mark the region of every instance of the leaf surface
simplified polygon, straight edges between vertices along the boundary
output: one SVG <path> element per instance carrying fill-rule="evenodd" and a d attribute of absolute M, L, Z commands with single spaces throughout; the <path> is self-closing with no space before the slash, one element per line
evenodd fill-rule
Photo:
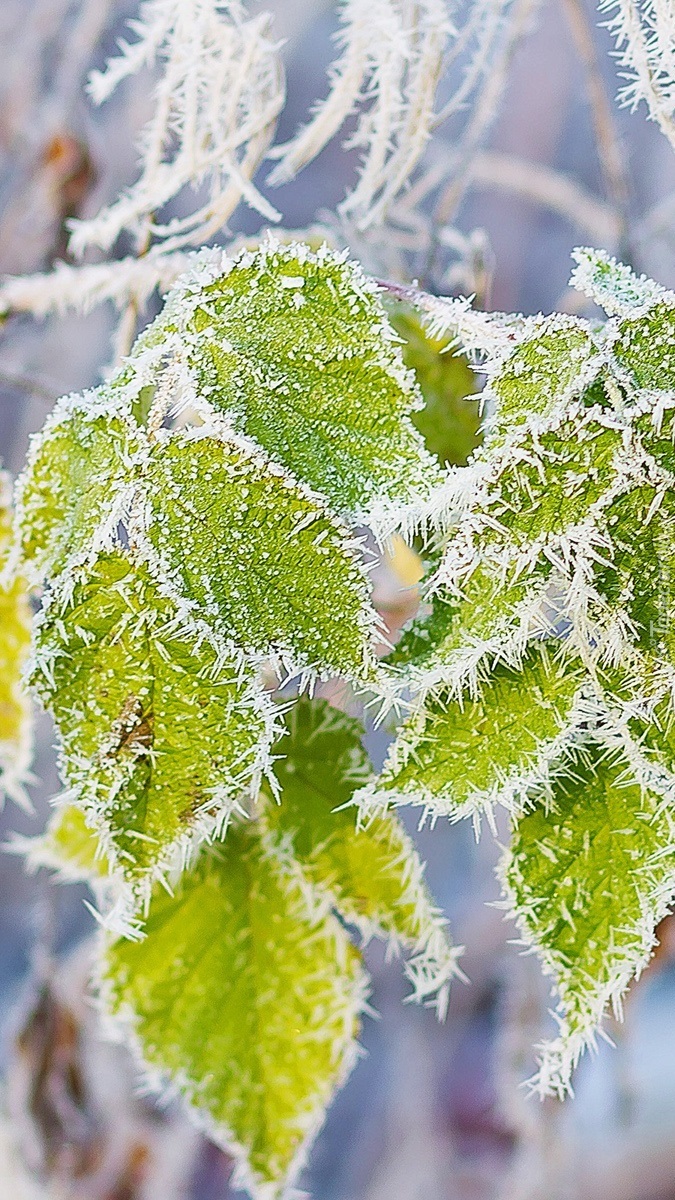
<path fill-rule="evenodd" d="M 441 1010 L 446 1006 L 448 981 L 455 972 L 456 953 L 449 944 L 440 915 L 434 906 L 423 879 L 423 867 L 413 844 L 396 815 L 386 811 L 372 815 L 362 829 L 357 826 L 358 808 L 352 801 L 355 790 L 368 784 L 373 773 L 361 741 L 362 723 L 329 706 L 327 702 L 300 699 L 287 716 L 288 735 L 280 740 L 275 771 L 280 788 L 279 804 L 268 804 L 264 822 L 279 845 L 287 847 L 313 885 L 329 896 L 344 919 L 360 928 L 364 934 L 380 933 L 416 955 L 407 967 L 418 999 L 437 992 Z"/>
<path fill-rule="evenodd" d="M 124 404 L 119 403 L 112 392 L 103 390 L 67 397 L 59 403 L 40 434 L 33 437 L 26 468 L 18 484 L 17 522 L 21 565 L 38 581 L 63 570 L 67 564 L 81 563 L 112 540 L 116 525 L 123 515 L 124 488 L 131 485 L 133 456 L 138 452 L 138 441 Z"/>
<path fill-rule="evenodd" d="M 336 512 L 353 519 L 365 518 L 374 498 L 404 499 L 438 482 L 441 475 L 409 418 L 422 402 L 413 375 L 405 370 L 395 336 L 376 290 L 356 265 L 323 246 L 316 253 L 303 244 L 280 245 L 270 241 L 229 264 L 225 275 L 202 287 L 197 272 L 185 331 L 192 340 L 191 361 L 202 395 L 295 476 L 326 497 Z"/>
<path fill-rule="evenodd" d="M 458 700 L 440 692 L 404 723 L 389 753 L 377 789 L 377 794 L 401 802 L 423 805 L 433 813 L 457 818 L 489 809 L 498 800 L 509 805 L 523 799 L 534 777 L 547 776 L 549 763 L 560 740 L 576 695 L 585 677 L 579 666 L 534 645 L 519 670 L 500 663 L 481 685 L 476 696 L 463 694 Z"/>
<path fill-rule="evenodd" d="M 586 325 L 575 318 L 556 314 L 551 317 L 532 318 L 527 327 L 526 334 L 502 364 L 492 380 L 490 390 L 497 396 L 499 427 L 504 435 L 532 418 L 548 417 L 559 405 L 577 395 L 590 383 L 599 369 L 597 349 Z"/>
<path fill-rule="evenodd" d="M 675 852 L 672 848 L 675 829 L 669 809 L 632 781 L 629 764 L 616 753 L 594 746 L 587 756 L 569 759 L 567 772 L 558 774 L 549 804 L 538 803 L 516 823 L 511 849 L 503 865 L 503 876 L 514 914 L 526 939 L 538 949 L 547 971 L 553 976 L 559 1000 L 560 1034 L 544 1048 L 538 1080 L 541 1091 L 563 1093 L 569 1086 L 571 1072 L 585 1046 L 594 1044 L 596 1029 L 609 1002 L 620 1012 L 621 999 L 631 980 L 647 965 L 654 943 L 654 928 L 666 912 L 675 891 Z"/>
<path fill-rule="evenodd" d="M 266 705 L 234 652 L 226 653 L 186 627 L 174 605 L 159 592 L 146 567 L 117 552 L 99 558 L 84 581 L 76 585 L 67 605 L 53 599 L 37 628 L 34 675 L 40 695 L 55 717 L 62 743 L 62 767 L 69 784 L 77 790 L 82 807 L 94 817 L 107 856 L 132 882 L 148 879 L 172 862 L 178 849 L 187 854 L 192 838 L 213 835 L 223 828 L 235 802 L 257 788 L 271 738 L 271 724 Z"/>
<path fill-rule="evenodd" d="M 266 1199 L 280 1195 L 302 1164 L 308 1139 L 316 1133 L 335 1088 L 340 1086 L 353 1064 L 365 986 L 359 957 L 336 918 L 320 906 L 311 905 L 296 872 L 287 870 L 250 828 L 232 828 L 222 848 L 202 854 L 194 870 L 184 874 L 174 896 L 155 890 L 142 942 L 119 941 L 109 947 L 105 968 L 107 1000 L 112 1010 L 131 1020 L 145 1061 L 153 1072 L 176 1082 L 191 1103 L 199 1109 L 216 1139 L 234 1154 L 239 1166 L 238 1177 L 255 1195 Z"/>
<path fill-rule="evenodd" d="M 201 619 L 209 621 L 224 638 L 232 638 L 246 652 L 267 654 L 277 650 L 303 666 L 360 677 L 372 666 L 372 634 L 377 616 L 369 603 L 366 573 L 352 537 L 320 501 L 250 448 L 218 431 L 196 430 L 166 436 L 154 446 L 147 464 L 144 522 L 146 537 L 165 575 Z"/>

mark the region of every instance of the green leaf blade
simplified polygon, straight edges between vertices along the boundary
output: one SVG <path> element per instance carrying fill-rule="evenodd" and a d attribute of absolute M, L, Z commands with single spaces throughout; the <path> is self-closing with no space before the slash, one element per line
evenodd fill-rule
<path fill-rule="evenodd" d="M 204 854 L 193 872 L 184 875 L 174 897 L 159 890 L 154 894 L 142 942 L 119 941 L 108 948 L 105 966 L 105 992 L 110 1009 L 130 1021 L 147 1067 L 176 1082 L 219 1142 L 235 1155 L 238 1165 L 237 1179 L 263 1200 L 280 1195 L 294 1179 L 333 1093 L 353 1066 L 360 1015 L 365 1002 L 365 983 L 358 956 L 335 917 L 309 905 L 305 888 L 249 829 L 232 829 L 219 853 Z"/>
<path fill-rule="evenodd" d="M 265 823 L 277 845 L 287 847 L 313 886 L 329 896 L 344 919 L 356 925 L 366 937 L 376 933 L 415 955 L 407 966 L 417 1000 L 435 995 L 440 1014 L 445 1010 L 449 980 L 456 974 L 457 951 L 449 944 L 443 920 L 433 904 L 423 879 L 423 867 L 413 844 L 397 817 L 392 812 L 373 813 L 359 829 L 354 793 L 369 783 L 373 774 L 361 740 L 361 723 L 321 701 L 300 700 L 293 707 L 287 719 L 288 735 L 280 740 L 275 771 L 279 787 L 279 803 L 266 806 Z"/>
<path fill-rule="evenodd" d="M 426 704 L 405 722 L 389 753 L 375 795 L 396 802 L 423 806 L 434 814 L 456 818 L 488 812 L 497 801 L 512 806 L 522 802 L 534 779 L 547 777 L 585 675 L 578 666 L 548 652 L 545 646 L 534 645 L 519 669 L 500 663 L 480 686 L 475 696 L 464 694 L 458 700 L 441 691 L 427 700 Z"/>
<path fill-rule="evenodd" d="M 84 581 L 77 585 L 65 606 L 55 599 L 47 609 L 37 630 L 34 678 L 43 702 L 51 708 L 61 735 L 63 772 L 96 827 L 110 862 L 135 887 L 143 889 L 180 854 L 188 854 L 193 840 L 220 833 L 235 803 L 248 792 L 256 792 L 272 735 L 272 720 L 265 700 L 242 670 L 237 654 L 224 652 L 188 628 L 171 602 L 159 593 L 146 568 L 118 553 L 101 556 Z"/>
<path fill-rule="evenodd" d="M 615 751 L 596 746 L 568 760 L 568 771 L 558 774 L 549 804 L 537 803 L 518 822 L 501 871 L 511 908 L 527 941 L 537 948 L 547 972 L 553 976 L 559 1000 L 560 1036 L 545 1046 L 536 1083 L 543 1093 L 563 1094 L 569 1089 L 572 1071 L 585 1047 L 592 1045 L 606 1007 L 611 1003 L 618 1012 L 628 984 L 647 965 L 653 948 L 655 926 L 667 911 L 675 889 L 675 859 L 672 816 L 667 806 L 634 782 L 627 762 Z"/>
<path fill-rule="evenodd" d="M 67 397 L 59 403 L 40 435 L 33 439 L 26 468 L 17 487 L 18 556 L 21 568 L 39 583 L 47 576 L 58 574 L 69 564 L 82 563 L 112 541 L 117 523 L 122 517 L 133 477 L 133 460 L 140 447 L 125 404 L 118 402 L 106 389 L 77 396 Z"/>
<path fill-rule="evenodd" d="M 421 399 L 412 375 L 405 371 L 396 339 L 376 290 L 356 265 L 324 246 L 315 252 L 300 244 L 280 245 L 270 240 L 227 265 L 226 272 L 204 287 L 198 272 L 183 316 L 179 298 L 173 306 L 192 344 L 191 361 L 202 395 L 242 433 L 251 438 L 296 477 L 326 497 L 335 511 L 355 521 L 365 520 L 375 498 L 402 502 L 440 482 L 440 474 L 410 419 Z"/>
<path fill-rule="evenodd" d="M 546 418 L 583 392 L 600 371 L 601 361 L 597 348 L 587 326 L 576 318 L 556 314 L 550 317 L 530 318 L 524 335 L 510 355 L 503 360 L 489 385 L 489 392 L 497 398 L 497 415 L 492 421 L 499 430 L 499 441 L 519 426 Z"/>
<path fill-rule="evenodd" d="M 361 678 L 373 668 L 372 643 L 377 617 L 369 602 L 366 572 L 350 534 L 317 499 L 249 447 L 215 426 L 165 437 L 154 446 L 148 461 L 144 534 L 162 572 L 202 619 L 212 623 L 221 636 L 233 638 L 244 651 L 258 655 L 278 652 L 304 667 Z"/>

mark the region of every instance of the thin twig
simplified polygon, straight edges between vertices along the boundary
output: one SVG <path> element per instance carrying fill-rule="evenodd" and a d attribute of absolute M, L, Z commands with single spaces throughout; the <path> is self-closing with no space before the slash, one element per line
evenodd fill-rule
<path fill-rule="evenodd" d="M 625 157 L 615 122 L 613 108 L 606 89 L 599 60 L 592 26 L 583 0 L 563 0 L 567 19 L 577 51 L 585 72 L 586 86 L 595 136 L 596 145 L 606 196 L 614 205 L 620 225 L 619 243 L 623 251 L 628 235 L 628 209 L 630 190 Z"/>

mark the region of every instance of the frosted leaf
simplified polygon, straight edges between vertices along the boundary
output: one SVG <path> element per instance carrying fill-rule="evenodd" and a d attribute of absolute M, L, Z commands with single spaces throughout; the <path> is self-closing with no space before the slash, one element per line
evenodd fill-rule
<path fill-rule="evenodd" d="M 577 264 L 570 280 L 571 285 L 591 299 L 610 316 L 633 318 L 643 315 L 656 305 L 666 300 L 675 301 L 675 297 L 645 275 L 638 276 L 626 265 L 619 262 L 600 249 L 577 248 L 572 252 Z"/>
<path fill-rule="evenodd" d="M 629 370 L 639 388 L 670 392 L 675 389 L 675 295 L 670 300 L 655 304 L 644 316 L 627 318 L 621 321 L 613 351 L 620 364 Z"/>
<path fill-rule="evenodd" d="M 137 432 L 133 428 L 131 411 L 105 390 L 67 397 L 60 401 L 41 432 L 32 439 L 26 468 L 17 485 L 17 510 L 19 563 L 38 581 L 63 570 L 66 565 L 85 562 L 101 547 L 111 544 L 118 524 L 128 504 L 134 457 L 139 447 Z"/>
<path fill-rule="evenodd" d="M 675 828 L 669 808 L 632 781 L 629 764 L 616 753 L 596 746 L 586 756 L 569 758 L 566 774 L 559 773 L 546 803 L 538 803 L 515 824 L 512 846 L 501 867 L 511 909 L 528 944 L 534 945 L 555 982 L 560 1030 L 557 1038 L 544 1046 L 536 1083 L 541 1092 L 562 1094 L 569 1089 L 571 1073 L 585 1047 L 595 1045 L 596 1032 L 608 1004 L 620 1015 L 622 998 L 631 981 L 648 964 L 655 941 L 655 925 L 667 913 L 675 888 L 675 853 L 672 848 Z"/>
<path fill-rule="evenodd" d="M 299 700 L 286 718 L 288 735 L 279 741 L 275 771 L 280 790 L 278 806 L 270 802 L 265 811 L 265 823 L 274 841 L 290 852 L 314 887 L 328 896 L 346 921 L 358 927 L 367 936 L 376 932 L 415 955 L 406 967 L 418 1000 L 434 995 L 441 1015 L 446 1010 L 448 983 L 456 971 L 457 950 L 452 948 L 446 935 L 443 920 L 431 900 L 423 879 L 423 866 L 412 842 L 397 818 L 391 811 L 372 815 L 363 828 L 357 828 L 357 808 L 350 802 L 356 789 L 369 783 L 373 773 L 361 741 L 362 723 L 329 706 L 326 701 Z"/>
<path fill-rule="evenodd" d="M 669 489 L 662 486 L 637 486 L 631 491 L 617 497 L 607 508 L 604 516 L 612 547 L 594 567 L 594 581 L 606 605 L 626 613 L 630 622 L 635 644 L 644 650 L 668 655 L 675 664 L 675 641 L 673 637 L 672 620 L 675 609 L 675 506 Z"/>
<path fill-rule="evenodd" d="M 490 519 L 496 519 L 515 543 L 521 545 L 562 535 L 583 521 L 591 508 L 615 486 L 623 441 L 622 430 L 613 425 L 611 417 L 602 422 L 596 418 L 601 414 L 578 414 L 513 446 L 508 457 L 497 471 L 492 493 L 486 504 Z"/>
<path fill-rule="evenodd" d="M 189 855 L 192 844 L 223 831 L 233 808 L 242 797 L 257 790 L 273 732 L 266 704 L 234 652 L 225 653 L 191 630 L 179 610 L 159 592 L 147 568 L 118 552 L 100 557 L 64 603 L 53 597 L 36 626 L 34 678 L 40 697 L 53 714 L 61 737 L 61 769 L 97 834 L 110 863 L 141 895 L 154 875 Z"/>
<path fill-rule="evenodd" d="M 422 806 L 435 815 L 446 815 L 454 819 L 488 810 L 498 801 L 510 807 L 523 803 L 533 781 L 546 781 L 564 740 L 574 703 L 587 676 L 579 664 L 538 644 L 530 649 L 520 669 L 498 664 L 475 695 L 464 693 L 458 698 L 439 691 L 403 724 L 391 748 L 376 789 L 377 798 Z"/>
<path fill-rule="evenodd" d="M 224 637 L 232 639 L 247 652 L 265 654 L 275 651 L 305 667 L 360 677 L 372 669 L 371 637 L 377 617 L 368 600 L 367 580 L 358 545 L 320 500 L 267 460 L 255 447 L 237 440 L 219 427 L 204 427 L 160 437 L 147 460 L 143 520 L 147 542 L 177 594 L 184 597 L 195 617 L 208 622 Z"/>
<path fill-rule="evenodd" d="M 523 423 L 536 424 L 580 394 L 593 380 L 600 370 L 602 359 L 587 326 L 575 318 L 556 314 L 549 317 L 532 318 L 526 323 L 515 348 L 501 364 L 491 380 L 488 390 L 497 399 L 497 413 L 490 423 L 491 432 L 494 425 L 499 431 L 499 436 L 508 436 L 514 428 Z"/>
<path fill-rule="evenodd" d="M 0 801 L 5 794 L 23 805 L 27 804 L 23 786 L 27 778 L 32 749 L 32 716 L 30 700 L 23 684 L 23 676 L 29 651 L 31 615 L 27 585 L 22 577 L 11 581 L 3 580 L 1 572 L 6 563 L 9 549 L 12 517 L 9 478 L 0 470 Z"/>
<path fill-rule="evenodd" d="M 184 874 L 174 896 L 157 887 L 153 896 L 142 942 L 119 941 L 108 948 L 104 968 L 104 996 L 111 1011 L 122 1019 L 121 1034 L 127 1040 L 130 1028 L 152 1079 L 159 1087 L 164 1080 L 188 1099 L 213 1137 L 236 1158 L 235 1179 L 262 1200 L 273 1200 L 293 1183 L 332 1096 L 348 1075 L 356 1056 L 360 1013 L 365 1003 L 365 983 L 359 957 L 336 918 L 310 898 L 296 872 L 284 870 L 277 855 L 269 853 L 253 829 L 233 828 L 219 851 L 203 853 L 192 872 Z"/>
<path fill-rule="evenodd" d="M 324 495 L 339 514 L 366 521 L 374 497 L 402 502 L 438 483 L 441 475 L 411 422 L 411 414 L 423 404 L 413 374 L 404 369 L 400 349 L 375 287 L 356 266 L 323 246 L 316 252 L 301 244 L 282 245 L 270 240 L 253 252 L 244 252 L 220 278 L 200 284 L 199 272 L 182 284 L 190 296 L 190 306 L 169 302 L 172 319 L 189 340 L 188 358 L 195 371 L 201 395 L 303 482 Z"/>
<path fill-rule="evenodd" d="M 529 640 L 550 634 L 560 614 L 557 606 L 553 614 L 548 599 L 550 587 L 551 567 L 545 563 L 530 575 L 500 572 L 495 562 L 486 555 L 484 560 L 473 564 L 470 572 L 452 581 L 452 589 L 447 587 L 446 569 L 450 578 L 451 572 L 446 560 L 440 565 L 434 598 L 434 615 L 426 630 L 434 646 L 419 677 L 424 688 L 429 689 L 445 677 L 450 685 L 456 667 L 459 672 L 458 681 L 462 678 L 461 663 L 464 658 L 467 662 L 466 680 L 475 679 L 479 662 L 481 671 L 488 668 L 488 664 L 510 654 L 518 658 Z M 439 607 L 443 601 L 454 610 L 454 618 Z"/>

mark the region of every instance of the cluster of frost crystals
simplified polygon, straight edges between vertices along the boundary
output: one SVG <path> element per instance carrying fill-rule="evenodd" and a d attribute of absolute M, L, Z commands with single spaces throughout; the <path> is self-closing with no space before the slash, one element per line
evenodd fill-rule
<path fill-rule="evenodd" d="M 247 18 L 244 5 L 237 0 L 144 0 L 134 27 L 136 42 L 122 44 L 120 56 L 111 60 L 104 72 L 92 74 L 89 91 L 96 102 L 102 103 L 125 78 L 160 60 L 162 65 L 154 112 L 141 137 L 141 174 L 133 187 L 90 220 L 75 222 L 70 249 L 78 256 L 90 245 L 109 250 L 123 229 L 133 234 L 141 250 L 154 241 L 161 241 L 163 254 L 186 245 L 201 245 L 224 225 L 242 198 L 270 221 L 279 216 L 251 182 L 271 142 L 284 98 L 284 81 L 276 47 L 270 39 L 268 14 Z M 164 223 L 156 215 L 188 185 L 204 187 L 209 197 L 198 210 Z"/>
<path fill-rule="evenodd" d="M 506 901 L 528 943 L 537 946 L 557 990 L 560 1036 L 543 1051 L 537 1085 L 543 1092 L 565 1092 L 580 1053 L 593 1042 L 607 1005 L 619 1012 L 623 992 L 651 957 L 655 927 L 675 893 L 672 804 L 675 782 L 675 296 L 596 251 L 578 250 L 574 282 L 610 314 L 603 327 L 567 315 L 515 320 L 481 318 L 484 329 L 457 302 L 423 301 L 419 308 L 483 354 L 485 423 L 484 444 L 416 514 L 433 565 L 424 614 L 406 631 L 390 662 L 390 695 L 398 689 L 409 710 L 379 778 L 362 789 L 359 799 L 365 815 L 398 803 L 420 805 L 424 815 L 494 821 L 494 804 L 503 804 L 511 814 L 513 838 L 502 867 Z"/>
<path fill-rule="evenodd" d="M 601 0 L 600 11 L 611 14 L 607 24 L 615 39 L 618 49 L 618 60 L 628 81 L 622 89 L 621 98 L 628 105 L 635 108 L 642 99 L 647 104 L 650 116 L 675 146 L 675 40 L 673 33 L 675 22 L 675 11 L 672 0 Z"/>

